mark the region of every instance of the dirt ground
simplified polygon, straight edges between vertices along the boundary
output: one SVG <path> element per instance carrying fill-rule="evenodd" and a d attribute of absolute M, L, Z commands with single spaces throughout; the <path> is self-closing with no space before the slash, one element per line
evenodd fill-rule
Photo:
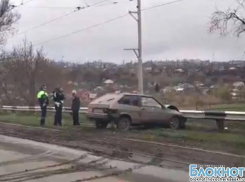
<path fill-rule="evenodd" d="M 98 155 L 119 159 L 128 160 L 135 160 L 135 156 L 147 156 L 156 159 L 173 162 L 177 165 L 168 167 L 188 169 L 188 164 L 210 164 L 232 166 L 245 166 L 245 157 L 240 155 L 230 154 L 223 152 L 217 152 L 195 148 L 196 147 L 194 143 L 174 142 L 174 143 L 166 138 L 161 138 L 157 141 L 152 141 L 142 140 L 142 132 L 133 131 L 125 132 L 119 132 L 116 130 L 97 130 L 93 128 L 80 129 L 59 128 L 51 129 L 25 126 L 2 123 L 0 123 L 0 134 L 10 136 L 18 137 L 48 143 L 89 151 Z"/>

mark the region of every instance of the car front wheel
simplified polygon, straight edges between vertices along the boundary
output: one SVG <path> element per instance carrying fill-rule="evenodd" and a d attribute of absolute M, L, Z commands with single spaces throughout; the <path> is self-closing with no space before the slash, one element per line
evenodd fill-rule
<path fill-rule="evenodd" d="M 124 117 L 120 117 L 119 121 L 117 123 L 117 128 L 120 130 L 126 131 L 130 129 L 131 123 L 131 121 L 129 117 L 128 117 L 122 116 Z"/>
<path fill-rule="evenodd" d="M 108 123 L 106 122 L 102 122 L 97 120 L 95 123 L 97 129 L 103 129 L 107 128 Z"/>
<path fill-rule="evenodd" d="M 174 130 L 178 130 L 180 128 L 181 122 L 179 117 L 174 117 L 170 119 L 170 123 L 168 124 L 170 124 L 170 128 Z"/>

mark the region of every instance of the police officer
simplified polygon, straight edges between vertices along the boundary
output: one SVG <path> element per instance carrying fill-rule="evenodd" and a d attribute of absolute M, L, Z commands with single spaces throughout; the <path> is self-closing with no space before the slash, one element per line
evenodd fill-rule
<path fill-rule="evenodd" d="M 47 111 L 47 107 L 49 103 L 49 100 L 48 95 L 46 91 L 47 87 L 46 89 L 46 85 L 43 85 L 40 89 L 40 90 L 37 95 L 37 98 L 39 102 L 41 109 L 41 114 L 40 125 L 43 126 L 45 125 L 45 120 Z"/>
<path fill-rule="evenodd" d="M 61 87 L 56 88 L 52 93 L 52 96 L 55 106 L 56 113 L 55 111 L 54 125 L 57 126 L 57 125 L 62 126 L 62 113 L 63 105 L 65 97 L 63 91 Z"/>
<path fill-rule="evenodd" d="M 79 117 L 80 103 L 80 99 L 77 94 L 76 90 L 73 90 L 72 93 L 73 98 L 72 102 L 71 111 L 72 109 L 73 123 L 74 127 L 76 125 L 80 125 L 79 121 Z"/>

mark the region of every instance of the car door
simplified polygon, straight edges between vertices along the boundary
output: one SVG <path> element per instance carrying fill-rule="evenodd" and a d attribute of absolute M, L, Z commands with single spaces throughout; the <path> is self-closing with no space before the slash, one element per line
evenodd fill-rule
<path fill-rule="evenodd" d="M 121 100 L 120 98 L 119 102 L 118 102 L 120 106 L 119 111 L 120 109 L 120 114 L 126 114 L 130 116 L 132 120 L 132 124 L 136 124 L 140 123 L 141 115 L 140 117 L 141 111 L 139 97 L 140 96 L 134 95 L 125 95 Z"/>
<path fill-rule="evenodd" d="M 164 117 L 163 106 L 152 97 L 149 97 L 141 96 L 141 122 L 144 123 L 156 123 L 161 122 L 161 121 L 163 118 Z"/>

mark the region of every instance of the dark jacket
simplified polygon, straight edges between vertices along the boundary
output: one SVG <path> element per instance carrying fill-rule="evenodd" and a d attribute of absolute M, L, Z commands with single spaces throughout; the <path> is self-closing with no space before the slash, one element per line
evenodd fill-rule
<path fill-rule="evenodd" d="M 76 97 L 73 97 L 71 109 L 74 111 L 79 111 L 80 107 L 80 98 L 78 96 L 74 96 Z"/>
<path fill-rule="evenodd" d="M 54 102 L 63 103 L 64 99 L 65 101 L 65 97 L 63 93 L 64 92 L 59 91 L 53 91 L 52 94 L 53 100 Z"/>

